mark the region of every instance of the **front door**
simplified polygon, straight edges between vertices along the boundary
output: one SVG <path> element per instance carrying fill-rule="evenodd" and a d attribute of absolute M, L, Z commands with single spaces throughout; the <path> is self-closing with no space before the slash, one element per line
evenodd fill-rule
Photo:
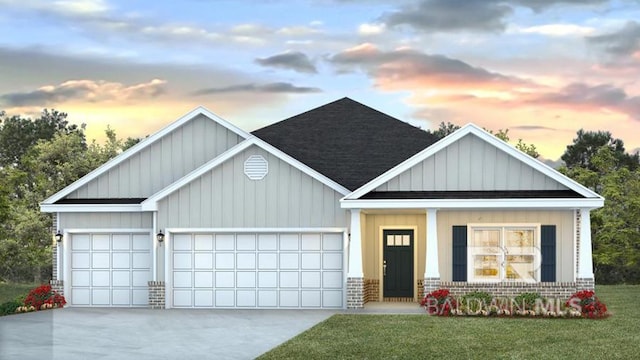
<path fill-rule="evenodd" d="M 383 277 L 384 297 L 414 297 L 414 278 L 414 237 L 413 230 L 383 230 Z"/>

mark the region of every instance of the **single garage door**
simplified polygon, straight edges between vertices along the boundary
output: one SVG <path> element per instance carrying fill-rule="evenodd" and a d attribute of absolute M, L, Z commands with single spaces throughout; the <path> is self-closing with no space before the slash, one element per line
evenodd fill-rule
<path fill-rule="evenodd" d="M 171 234 L 171 299 L 173 307 L 198 308 L 343 308 L 343 269 L 343 233 L 280 233 L 276 234 L 254 233 L 191 233 L 187 234 Z"/>
<path fill-rule="evenodd" d="M 149 233 L 122 233 L 102 234 L 88 233 L 86 234 L 73 234 L 71 238 L 71 304 L 76 306 L 127 307 L 148 305 L 148 281 L 150 277 L 151 239 Z"/>

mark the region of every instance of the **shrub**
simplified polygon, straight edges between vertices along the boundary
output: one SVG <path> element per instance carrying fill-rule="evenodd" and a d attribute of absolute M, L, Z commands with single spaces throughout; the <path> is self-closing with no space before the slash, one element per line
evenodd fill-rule
<path fill-rule="evenodd" d="M 438 289 L 426 295 L 421 302 L 421 306 L 425 307 L 425 309 L 429 315 L 447 316 L 451 315 L 453 310 L 457 308 L 457 303 L 455 299 L 450 294 L 449 289 Z"/>
<path fill-rule="evenodd" d="M 46 284 L 38 287 L 30 291 L 24 301 L 24 305 L 27 307 L 32 307 L 37 310 L 41 310 L 58 307 L 63 307 L 66 303 L 65 298 L 52 289 L 50 285 Z"/>
<path fill-rule="evenodd" d="M 479 312 L 489 305 L 493 301 L 493 296 L 487 292 L 481 291 L 475 291 L 466 294 L 462 297 L 461 301 L 461 305 L 466 312 L 472 312 L 474 313 Z"/>
<path fill-rule="evenodd" d="M 539 299 L 544 300 L 539 293 L 531 292 L 520 293 L 514 300 L 518 306 L 520 306 L 522 310 L 533 310 L 536 306 L 536 300 Z"/>
<path fill-rule="evenodd" d="M 16 299 L 16 300 L 7 301 L 7 302 L 0 304 L 0 316 L 3 316 L 12 314 L 16 313 L 16 310 L 23 305 L 23 303 Z"/>
<path fill-rule="evenodd" d="M 602 318 L 608 316 L 606 305 L 599 300 L 594 291 L 588 290 L 583 290 L 575 293 L 568 300 L 565 305 L 579 311 L 582 315 L 582 317 L 591 318 Z"/>

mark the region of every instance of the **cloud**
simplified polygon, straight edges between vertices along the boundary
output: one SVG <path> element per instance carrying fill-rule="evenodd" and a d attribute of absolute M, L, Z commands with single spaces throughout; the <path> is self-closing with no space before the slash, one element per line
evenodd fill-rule
<path fill-rule="evenodd" d="M 204 95 L 230 93 L 246 92 L 249 93 L 293 93 L 300 94 L 321 92 L 321 89 L 313 87 L 299 87 L 289 83 L 281 82 L 273 82 L 275 83 L 259 84 L 251 83 L 222 87 L 206 88 L 195 91 L 192 94 L 197 96 Z"/>
<path fill-rule="evenodd" d="M 529 131 L 546 130 L 550 130 L 554 131 L 558 129 L 556 128 L 551 127 L 536 125 L 521 125 L 517 126 L 513 126 L 512 129 L 515 129 Z"/>
<path fill-rule="evenodd" d="M 595 30 L 595 28 L 586 26 L 582 26 L 573 24 L 544 24 L 546 25 L 541 25 L 514 29 L 514 32 L 528 34 L 538 34 L 542 35 L 555 37 L 570 36 L 584 36 L 592 34 Z"/>
<path fill-rule="evenodd" d="M 373 24 L 365 23 L 358 26 L 358 34 L 363 36 L 374 35 L 378 35 L 384 33 L 386 29 L 386 25 L 384 24 Z"/>
<path fill-rule="evenodd" d="M 626 114 L 636 120 L 640 120 L 640 96 L 631 96 L 623 89 L 609 84 L 591 85 L 580 83 L 573 83 L 564 87 L 558 91 L 536 95 L 523 99 L 525 103 L 541 105 L 551 105 L 563 107 L 569 107 L 577 110 L 588 111 L 612 111 Z"/>
<path fill-rule="evenodd" d="M 607 53 L 612 55 L 623 56 L 631 55 L 640 50 L 640 23 L 633 21 L 628 21 L 622 28 L 617 31 L 601 35 L 593 36 L 587 38 L 588 43 L 593 46 L 601 49 Z"/>
<path fill-rule="evenodd" d="M 489 32 L 502 31 L 506 29 L 508 18 L 520 7 L 528 8 L 534 11 L 539 12 L 551 7 L 559 5 L 585 6 L 608 2 L 607 0 L 503 0 L 422 0 L 415 4 L 403 7 L 396 11 L 384 14 L 380 19 L 390 27 L 409 26 L 417 30 L 431 33 L 436 32 L 477 31 Z"/>
<path fill-rule="evenodd" d="M 388 26 L 393 27 L 407 25 L 419 30 L 431 32 L 435 31 L 440 32 L 465 30 L 472 31 L 489 31 L 502 30 L 506 27 L 505 18 L 513 12 L 510 6 L 493 1 L 444 0 L 423 0 L 415 6 L 407 7 L 397 11 L 383 15 L 382 19 Z"/>
<path fill-rule="evenodd" d="M 307 55 L 301 52 L 286 52 L 283 53 L 264 58 L 258 58 L 254 61 L 263 66 L 281 68 L 303 73 L 318 73 L 316 68 Z"/>
<path fill-rule="evenodd" d="M 54 104 L 58 104 L 73 100 L 93 102 L 101 102 L 110 101 L 129 102 L 141 99 L 145 99 L 154 98 L 163 93 L 166 81 L 158 79 L 154 79 L 148 82 L 136 84 L 127 86 L 121 83 L 104 81 L 84 80 L 72 80 L 64 82 L 58 85 L 51 85 L 43 86 L 35 90 L 27 92 L 17 92 L 0 95 L 0 101 L 5 105 L 9 107 L 15 107 L 36 106 L 45 107 Z"/>
<path fill-rule="evenodd" d="M 376 81 L 378 85 L 388 89 L 433 88 L 469 89 L 475 86 L 486 90 L 493 89 L 503 89 L 508 90 L 524 87 L 535 87 L 536 85 L 528 81 L 494 72 L 479 67 L 475 67 L 465 62 L 442 55 L 427 54 L 412 49 L 404 48 L 388 51 L 383 51 L 371 44 L 366 43 L 343 51 L 330 57 L 329 61 L 343 71 L 351 70 L 355 68 L 364 70 Z"/>

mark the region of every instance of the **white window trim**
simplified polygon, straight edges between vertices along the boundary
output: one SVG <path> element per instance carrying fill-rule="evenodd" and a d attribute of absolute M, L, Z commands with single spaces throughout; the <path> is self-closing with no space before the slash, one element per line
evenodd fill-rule
<path fill-rule="evenodd" d="M 542 259 L 541 250 L 541 223 L 468 223 L 467 228 L 467 282 L 472 283 L 513 283 L 518 282 L 535 283 L 539 283 L 541 278 L 541 263 Z M 505 231 L 513 228 L 520 229 L 534 229 L 534 254 L 535 280 L 510 279 L 506 278 L 506 261 L 504 249 Z M 500 247 L 502 251 L 499 254 L 499 275 L 498 279 L 477 279 L 474 274 L 473 259 L 474 254 L 470 249 L 469 245 L 473 238 L 473 232 L 478 229 L 498 229 L 501 231 L 500 242 Z"/>

